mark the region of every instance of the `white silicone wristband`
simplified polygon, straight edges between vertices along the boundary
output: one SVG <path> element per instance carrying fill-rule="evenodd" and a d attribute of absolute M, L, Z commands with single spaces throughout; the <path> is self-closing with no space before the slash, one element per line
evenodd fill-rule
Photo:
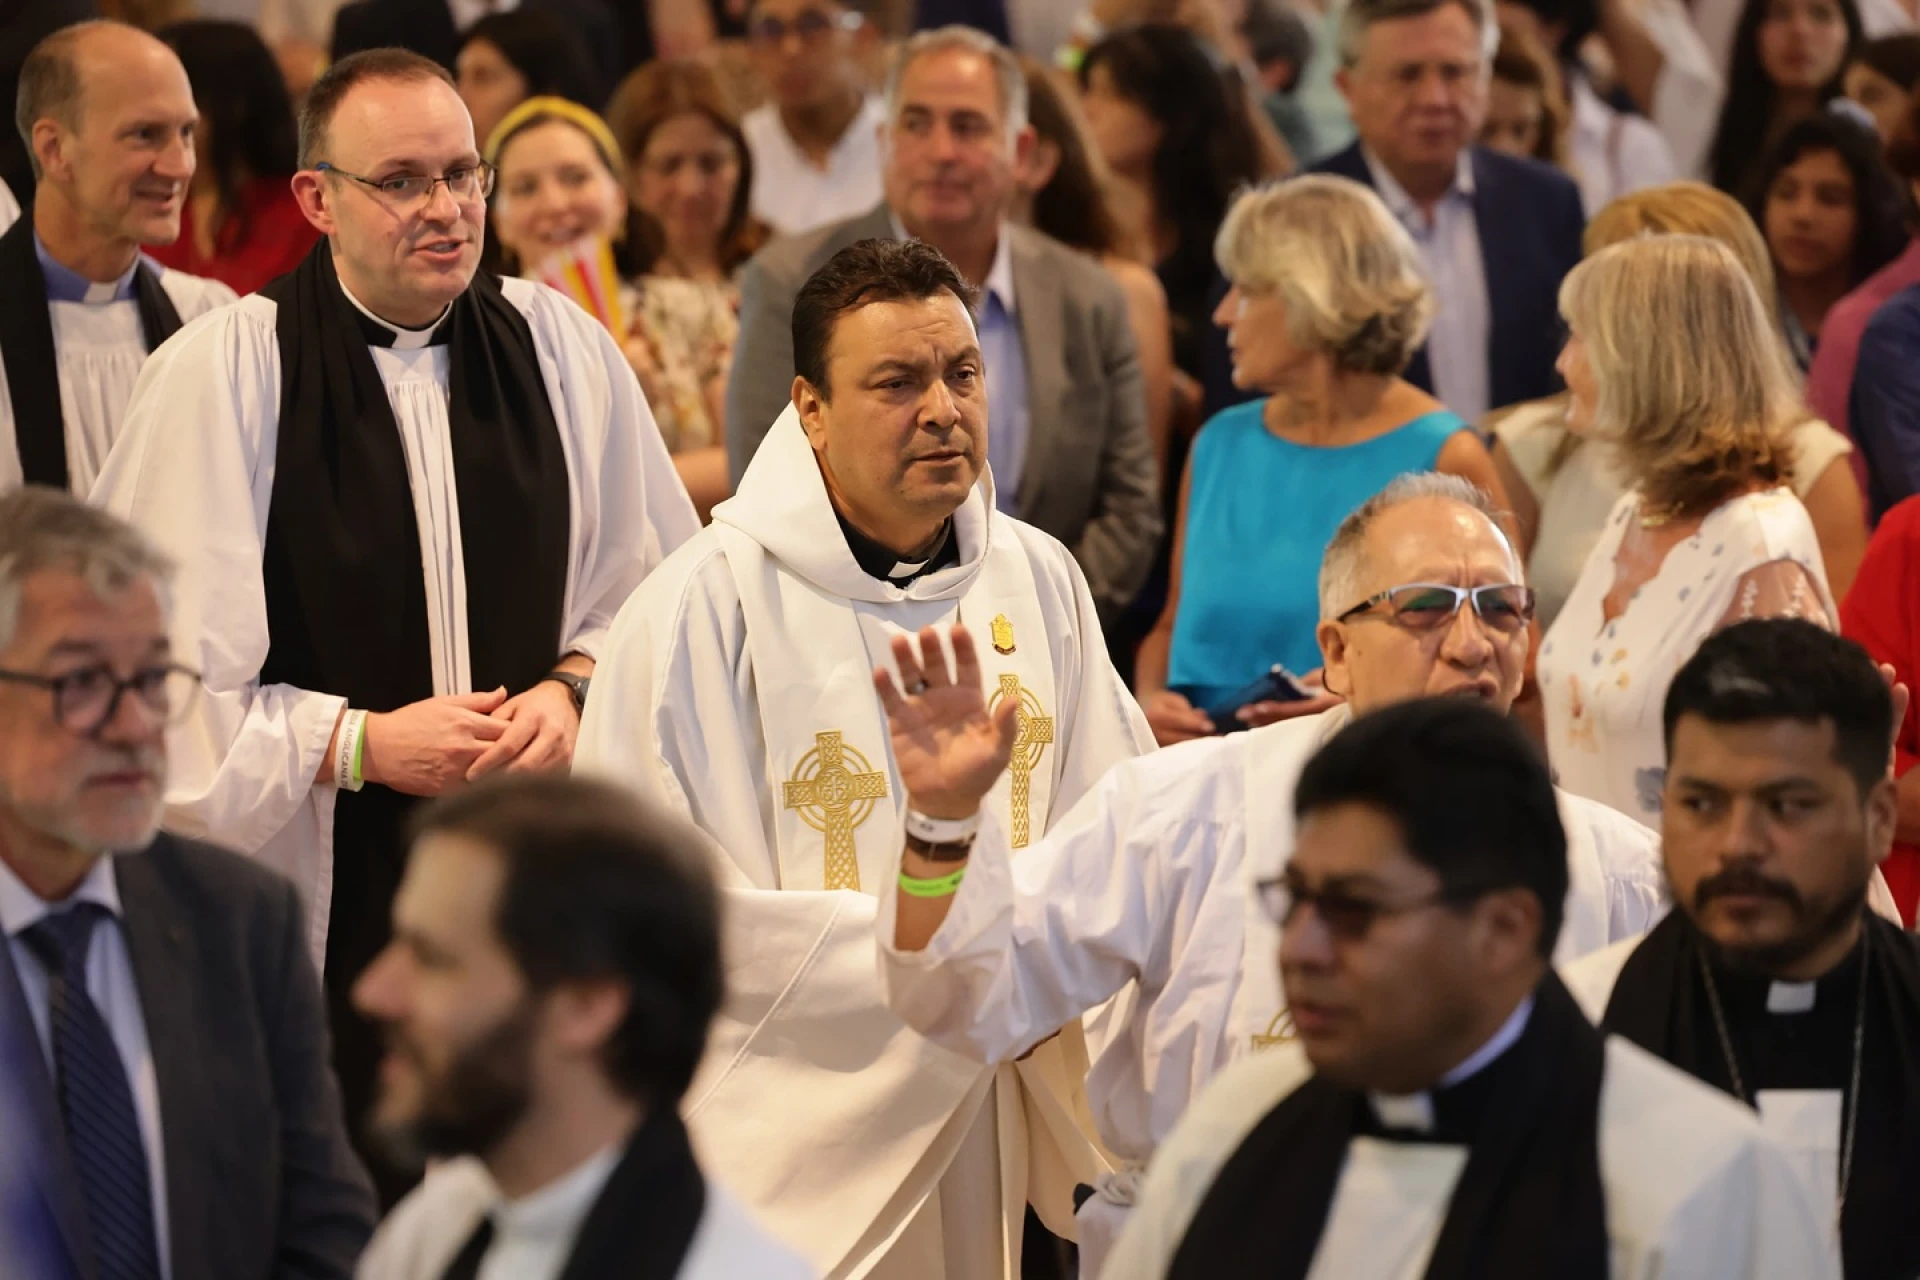
<path fill-rule="evenodd" d="M 905 831 L 908 835 L 931 844 L 949 844 L 970 841 L 977 833 L 981 824 L 981 815 L 977 812 L 964 819 L 937 819 L 908 808 L 904 814 Z"/>
<path fill-rule="evenodd" d="M 343 714 L 337 739 L 334 776 L 336 786 L 341 790 L 356 792 L 362 789 L 365 781 L 354 769 L 364 728 L 367 711 L 349 709 Z"/>

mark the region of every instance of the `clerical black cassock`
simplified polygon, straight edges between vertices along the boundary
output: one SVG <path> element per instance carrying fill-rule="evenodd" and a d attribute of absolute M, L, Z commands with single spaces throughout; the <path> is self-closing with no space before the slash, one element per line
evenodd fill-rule
<path fill-rule="evenodd" d="M 1897 925 L 1867 911 L 1861 940 L 1841 963 L 1815 982 L 1781 982 L 1731 969 L 1685 913 L 1675 911 L 1643 939 L 1589 957 L 1569 968 L 1568 980 L 1591 1010 L 1603 1011 L 1603 1026 L 1758 1110 L 1763 1128 L 1785 1148 L 1830 1226 L 1837 1216 L 1844 1273 L 1853 1280 L 1920 1276 L 1920 1215 L 1913 1206 L 1920 1173 L 1920 944 Z"/>
<path fill-rule="evenodd" d="M 1105 1273 L 1108 1280 L 1435 1280 L 1524 1277 L 1690 1280 L 1831 1276 L 1818 1221 L 1781 1153 L 1765 1141 L 1752 1119 L 1693 1081 L 1617 1038 L 1604 1041 L 1551 974 L 1485 1046 L 1427 1091 L 1406 1097 L 1368 1094 L 1314 1075 L 1298 1040 L 1240 1060 L 1210 1086 L 1155 1157 L 1146 1185 Z"/>
<path fill-rule="evenodd" d="M 312 948 L 324 961 L 343 1087 L 355 1122 L 367 1104 L 379 1045 L 350 1009 L 350 983 L 387 941 L 389 906 L 404 864 L 399 829 L 414 799 L 373 785 L 360 792 L 314 784 L 343 708 L 383 713 L 430 696 L 534 686 L 568 652 L 595 656 L 617 609 L 644 574 L 699 527 L 632 373 L 612 340 L 584 313 L 544 285 L 479 276 L 433 327 L 406 331 L 377 318 L 342 286 L 324 240 L 296 271 L 173 340 L 152 357 L 95 498 L 150 534 L 181 565 L 175 592 L 177 651 L 205 673 L 206 695 L 172 741 L 168 826 L 248 851 L 292 876 L 310 903 Z"/>
<path fill-rule="evenodd" d="M 85 498 L 121 428 L 138 373 L 150 353 L 193 318 L 236 299 L 227 285 L 168 270 L 139 257 L 117 281 L 91 282 L 53 259 L 35 236 L 31 217 L 21 217 L 0 240 L 0 404 L 0 492 L 28 483 L 63 489 Z"/>

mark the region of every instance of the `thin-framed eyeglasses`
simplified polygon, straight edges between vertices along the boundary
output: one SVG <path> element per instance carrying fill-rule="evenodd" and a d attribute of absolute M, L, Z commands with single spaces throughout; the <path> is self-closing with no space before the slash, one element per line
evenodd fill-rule
<path fill-rule="evenodd" d="M 1391 587 L 1370 597 L 1337 616 L 1336 621 L 1343 623 L 1387 605 L 1386 618 L 1411 631 L 1430 631 L 1450 623 L 1463 605 L 1469 602 L 1481 623 L 1502 634 L 1513 634 L 1525 628 L 1535 615 L 1536 595 L 1532 588 L 1515 584 L 1497 584 L 1466 588 L 1446 584 L 1416 583 Z"/>
<path fill-rule="evenodd" d="M 817 9 L 805 9 L 789 22 L 770 15 L 761 17 L 750 25 L 748 35 L 752 43 L 767 47 L 776 47 L 783 43 L 789 33 L 796 35 L 804 46 L 819 45 L 831 32 L 857 30 L 865 21 L 861 14 L 849 11 L 836 14 Z"/>
<path fill-rule="evenodd" d="M 1329 933 L 1342 942 L 1356 942 L 1365 938 L 1380 918 L 1402 915 L 1436 906 L 1456 906 L 1476 895 L 1448 887 L 1402 902 L 1389 902 L 1335 887 L 1316 890 L 1282 876 L 1259 880 L 1255 886 L 1263 911 L 1276 926 L 1285 929 L 1301 906 L 1310 906 Z"/>
<path fill-rule="evenodd" d="M 366 187 L 389 204 L 404 208 L 417 208 L 429 202 L 435 187 L 444 184 L 451 195 L 458 201 L 484 200 L 492 193 L 498 170 L 483 161 L 457 166 L 437 177 L 419 174 L 401 173 L 377 181 L 345 170 L 322 160 L 313 166 L 316 171 L 347 178 Z"/>
<path fill-rule="evenodd" d="M 131 691 L 150 712 L 168 724 L 178 723 L 192 710 L 202 689 L 201 673 L 176 663 L 143 667 L 124 680 L 103 662 L 58 676 L 0 669 L 0 680 L 46 690 L 51 694 L 54 719 L 62 728 L 84 737 L 96 737 L 117 715 L 123 696 Z"/>

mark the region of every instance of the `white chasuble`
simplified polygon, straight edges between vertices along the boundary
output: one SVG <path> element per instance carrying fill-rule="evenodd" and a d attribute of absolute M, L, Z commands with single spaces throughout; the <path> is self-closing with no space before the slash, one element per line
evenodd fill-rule
<path fill-rule="evenodd" d="M 70 492 L 86 498 L 124 424 L 135 383 L 148 356 L 136 301 L 129 299 L 96 302 L 59 301 L 46 303 L 54 339 Z M 204 314 L 234 301 L 235 295 L 225 284 L 150 265 L 184 325 Z M 12 491 L 24 482 L 5 363 L 0 360 L 0 493 Z M 7 305 L 26 305 L 26 300 L 9 300 Z"/>
<path fill-rule="evenodd" d="M 996 1069 L 923 1039 L 887 1011 L 879 985 L 873 922 L 898 877 L 903 797 L 871 671 L 891 665 L 891 636 L 961 620 L 974 635 L 990 697 L 1022 700 L 1018 761 L 987 799 L 985 825 L 1007 840 L 1025 823 L 1029 844 L 1115 764 L 1152 746 L 1136 704 L 1110 665 L 1087 588 L 1064 546 L 994 510 L 988 475 L 952 517 L 960 562 L 900 586 L 867 575 L 849 549 L 797 415 L 790 407 L 765 438 L 734 499 L 623 608 L 597 674 L 576 761 L 657 792 L 711 835 L 728 894 L 728 999 L 685 1109 L 703 1164 L 828 1275 L 960 1280 L 1002 1276 L 1015 1262 L 1028 1198 L 1056 1232 L 1072 1232 L 1071 1188 L 1102 1171 L 1082 1093 L 1087 1061 L 1077 1022 L 1019 1065 Z"/>
<path fill-rule="evenodd" d="M 1808 1198 L 1787 1157 L 1746 1108 L 1616 1036 L 1606 1039 L 1597 1142 L 1613 1280 L 1839 1280 L 1819 1211 Z M 1311 1076 L 1302 1046 L 1296 1041 L 1234 1063 L 1203 1093 L 1157 1155 L 1103 1280 L 1161 1280 L 1222 1166 L 1266 1116 Z M 1436 1242 L 1467 1153 L 1457 1146 L 1407 1146 L 1380 1139 L 1356 1138 L 1350 1146 L 1310 1274 L 1313 1280 L 1418 1280 Z"/>
<path fill-rule="evenodd" d="M 204 673 L 205 693 L 188 719 L 170 732 L 166 827 L 258 856 L 293 879 L 308 906 L 314 962 L 322 963 L 331 902 L 335 787 L 314 783 L 345 700 L 329 691 L 258 682 L 269 647 L 262 559 L 275 471 L 282 376 L 273 300 L 254 295 L 186 326 L 149 358 L 135 388 L 125 427 L 94 488 L 93 500 L 139 527 L 175 560 L 174 651 Z M 614 615 L 637 583 L 699 526 L 626 360 L 600 326 L 550 288 L 511 278 L 500 284 L 505 298 L 526 316 L 567 461 L 571 534 L 560 650 L 597 657 Z M 420 545 L 391 551 L 421 557 L 435 695 L 470 692 L 466 625 L 470 596 L 484 607 L 487 583 L 467 581 L 448 412 L 448 349 L 403 333 L 392 347 L 370 347 L 402 439 Z"/>

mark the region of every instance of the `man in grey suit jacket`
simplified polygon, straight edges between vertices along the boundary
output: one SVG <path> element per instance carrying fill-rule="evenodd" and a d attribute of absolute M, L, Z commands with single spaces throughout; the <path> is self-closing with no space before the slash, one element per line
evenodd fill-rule
<path fill-rule="evenodd" d="M 33 1279 L 64 1280 L 346 1280 L 373 1229 L 373 1190 L 348 1146 L 302 905 L 286 879 L 240 856 L 157 832 L 165 773 L 164 730 L 198 695 L 198 677 L 170 659 L 164 561 L 128 526 L 55 490 L 26 488 L 0 500 L 0 1118 L 0 1273 L 31 1257 Z"/>
<path fill-rule="evenodd" d="M 937 247 L 982 294 L 977 318 L 989 390 L 989 453 L 1002 509 L 1058 538 L 1073 551 L 1104 620 L 1130 601 L 1148 573 L 1162 527 L 1159 487 L 1137 354 L 1121 289 L 1098 263 L 1032 230 L 1008 223 L 1016 169 L 1032 145 L 1023 74 L 1010 53 L 976 30 L 947 28 L 913 37 L 898 54 L 887 85 L 885 203 L 864 216 L 770 245 L 747 266 L 742 282 L 741 323 L 727 396 L 726 435 L 730 475 L 736 485 L 765 434 L 787 405 L 795 372 L 791 323 L 794 300 L 802 284 L 836 252 L 862 239 L 914 236 Z"/>

